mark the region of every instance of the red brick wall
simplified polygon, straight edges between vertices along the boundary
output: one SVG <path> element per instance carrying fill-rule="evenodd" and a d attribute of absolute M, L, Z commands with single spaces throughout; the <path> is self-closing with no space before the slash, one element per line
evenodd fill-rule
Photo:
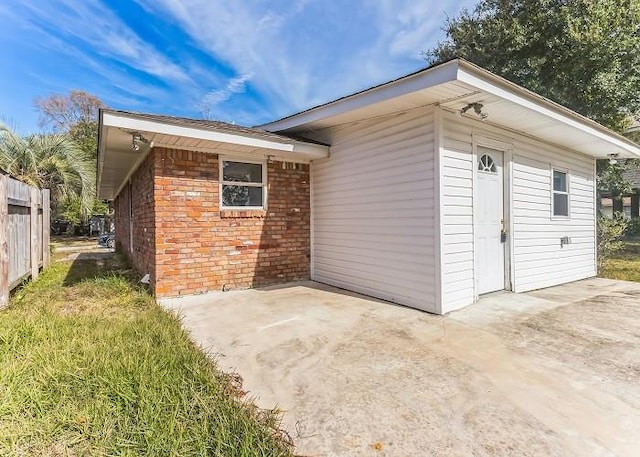
<path fill-rule="evenodd" d="M 241 288 L 305 279 L 309 278 L 310 234 L 309 165 L 274 162 L 268 164 L 268 211 L 221 211 L 219 203 L 219 174 L 218 157 L 212 154 L 156 148 L 154 157 L 155 175 L 156 268 L 155 275 L 155 291 L 157 296 L 174 296 L 226 289 Z"/>
<path fill-rule="evenodd" d="M 115 225 L 117 249 L 128 257 L 136 269 L 142 274 L 150 273 L 152 283 L 155 276 L 155 229 L 154 190 L 154 175 L 155 151 L 151 152 L 131 178 L 131 186 L 125 185 L 115 201 Z M 133 209 L 133 222 L 132 226 L 133 246 L 133 252 L 130 251 L 130 232 L 129 217 L 130 211 L 129 202 L 132 197 Z"/>

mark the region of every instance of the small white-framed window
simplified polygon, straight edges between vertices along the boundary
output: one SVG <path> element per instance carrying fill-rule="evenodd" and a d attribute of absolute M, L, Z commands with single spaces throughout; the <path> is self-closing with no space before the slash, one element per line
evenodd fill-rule
<path fill-rule="evenodd" d="M 570 213 L 569 177 L 568 170 L 554 169 L 552 171 L 552 217 L 557 218 L 568 218 Z"/>
<path fill-rule="evenodd" d="M 220 158 L 220 205 L 222 209 L 261 209 L 266 208 L 267 196 L 267 177 L 266 162 L 262 161 L 254 161 L 241 159 L 225 158 Z"/>

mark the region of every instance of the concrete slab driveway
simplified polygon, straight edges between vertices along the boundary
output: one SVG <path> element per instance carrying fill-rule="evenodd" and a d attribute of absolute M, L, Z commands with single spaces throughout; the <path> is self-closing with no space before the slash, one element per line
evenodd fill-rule
<path fill-rule="evenodd" d="M 236 371 L 244 378 L 244 386 L 263 408 L 280 407 L 284 412 L 284 427 L 296 441 L 298 455 L 316 456 L 640 456 L 640 284 L 594 279 L 521 295 L 503 294 L 489 296 L 470 308 L 442 318 L 313 283 L 295 284 L 287 287 L 232 292 L 167 301 L 163 305 L 180 312 L 194 340 L 217 355 L 221 368 Z"/>

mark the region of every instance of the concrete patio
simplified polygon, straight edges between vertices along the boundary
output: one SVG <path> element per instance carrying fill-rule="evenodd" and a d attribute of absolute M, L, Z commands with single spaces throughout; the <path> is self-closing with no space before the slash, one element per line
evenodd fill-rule
<path fill-rule="evenodd" d="M 431 315 L 312 282 L 292 284 L 288 286 L 212 294 L 162 301 L 163 306 L 179 313 L 193 339 L 216 358 L 223 371 L 236 371 L 244 380 L 244 387 L 262 408 L 278 407 L 284 411 L 283 426 L 295 441 L 297 454 L 308 456 L 637 456 L 640 451 L 640 284 L 602 279 L 592 279 L 519 295 L 504 293 L 490 295 L 471 307 L 443 317 Z"/>

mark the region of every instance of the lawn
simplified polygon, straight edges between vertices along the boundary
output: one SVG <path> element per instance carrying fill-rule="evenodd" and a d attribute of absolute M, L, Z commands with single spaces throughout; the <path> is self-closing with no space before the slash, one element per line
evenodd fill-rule
<path fill-rule="evenodd" d="M 57 262 L 34 283 L 29 284 L 15 294 L 8 308 L 0 312 L 0 456 L 74 456 L 78 455 L 291 456 L 291 448 L 277 428 L 279 415 L 275 412 L 258 411 L 244 396 L 237 378 L 221 373 L 212 361 L 187 338 L 177 318 L 158 307 L 149 294 L 132 282 L 132 272 L 117 258 L 101 260 L 77 260 L 73 262 Z"/>
<path fill-rule="evenodd" d="M 624 249 L 606 261 L 602 270 L 600 276 L 611 279 L 623 280 L 640 282 L 640 241 L 628 241 L 624 243 Z"/>

